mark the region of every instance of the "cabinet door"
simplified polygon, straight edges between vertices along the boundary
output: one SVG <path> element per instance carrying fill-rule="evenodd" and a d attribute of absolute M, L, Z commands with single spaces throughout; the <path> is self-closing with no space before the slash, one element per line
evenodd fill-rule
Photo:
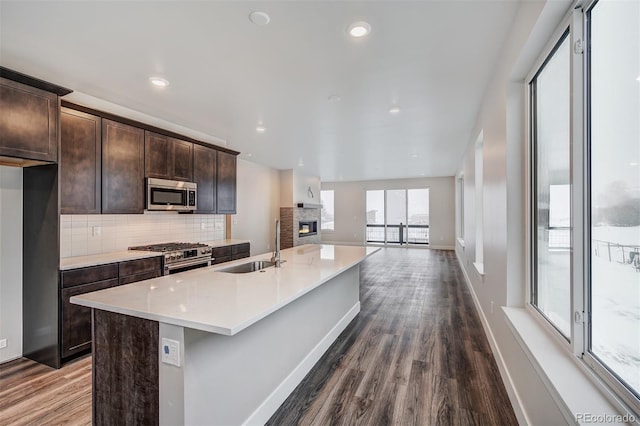
<path fill-rule="evenodd" d="M 235 155 L 219 151 L 217 155 L 217 213 L 222 214 L 236 214 L 236 157 Z"/>
<path fill-rule="evenodd" d="M 192 181 L 193 177 L 193 162 L 194 158 L 193 154 L 194 144 L 190 142 L 172 138 L 173 161 L 172 174 L 172 179 L 183 181 Z"/>
<path fill-rule="evenodd" d="M 0 138 L 0 156 L 4 156 L 43 161 L 57 162 L 58 98 L 56 94 L 0 77 Z"/>
<path fill-rule="evenodd" d="M 193 177 L 193 143 L 151 132 L 145 130 L 145 177 L 185 181 L 191 181 Z"/>
<path fill-rule="evenodd" d="M 143 213 L 144 207 L 144 130 L 110 120 L 103 119 L 102 124 L 102 212 L 106 214 L 113 213 Z"/>
<path fill-rule="evenodd" d="M 194 181 L 197 185 L 198 196 L 197 203 L 197 209 L 196 213 L 216 213 L 216 180 L 217 158 L 218 151 L 210 148 L 199 145 L 194 145 L 194 169 L 193 171 Z"/>
<path fill-rule="evenodd" d="M 62 359 L 91 348 L 92 331 L 91 322 L 91 308 L 81 306 L 70 303 L 70 297 L 78 295 L 108 288 L 117 285 L 118 279 L 113 279 L 67 288 L 61 289 L 62 327 Z"/>
<path fill-rule="evenodd" d="M 101 207 L 101 118 L 96 116 L 62 107 L 60 117 L 61 143 L 59 164 L 60 174 L 60 201 L 62 214 L 100 214 Z"/>
<path fill-rule="evenodd" d="M 233 245 L 232 248 L 232 256 L 231 260 L 236 260 L 248 257 L 250 256 L 250 243 L 242 243 L 244 244 Z"/>
<path fill-rule="evenodd" d="M 145 177 L 168 179 L 172 179 L 173 149 L 173 141 L 167 136 L 147 131 L 145 131 Z"/>

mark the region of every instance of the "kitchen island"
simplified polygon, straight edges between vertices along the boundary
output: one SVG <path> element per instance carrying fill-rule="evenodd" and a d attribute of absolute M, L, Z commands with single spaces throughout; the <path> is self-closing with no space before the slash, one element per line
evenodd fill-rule
<path fill-rule="evenodd" d="M 283 266 L 244 274 L 219 272 L 234 265 L 269 258 L 268 254 L 72 297 L 71 302 L 93 308 L 94 348 L 94 424 L 112 423 L 115 419 L 138 424 L 264 424 L 360 310 L 359 293 L 359 263 L 379 249 L 367 247 L 320 245 L 306 245 L 282 251 Z"/>

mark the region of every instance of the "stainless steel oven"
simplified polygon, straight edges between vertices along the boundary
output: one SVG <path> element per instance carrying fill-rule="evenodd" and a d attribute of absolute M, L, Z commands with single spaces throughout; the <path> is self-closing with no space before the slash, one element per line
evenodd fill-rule
<path fill-rule="evenodd" d="M 175 211 L 194 211 L 197 207 L 197 184 L 192 182 L 177 181 L 152 178 L 147 178 L 146 183 L 146 209 L 152 211 L 162 210 Z"/>
<path fill-rule="evenodd" d="M 171 274 L 201 267 L 210 266 L 212 261 L 212 248 L 206 244 L 198 243 L 190 243 L 173 242 L 169 243 L 154 244 L 143 246 L 129 247 L 129 250 L 140 250 L 158 252 L 164 253 L 164 268 L 163 275 Z"/>

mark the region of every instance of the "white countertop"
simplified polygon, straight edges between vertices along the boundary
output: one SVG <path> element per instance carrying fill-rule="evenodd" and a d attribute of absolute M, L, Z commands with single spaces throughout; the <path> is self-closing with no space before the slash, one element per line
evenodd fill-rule
<path fill-rule="evenodd" d="M 268 268 L 261 272 L 238 274 L 216 272 L 221 269 L 255 260 L 267 260 L 271 254 L 265 254 L 204 268 L 197 269 L 72 297 L 70 302 L 94 308 L 224 335 L 233 335 L 314 289 L 327 281 L 357 264 L 380 249 L 376 247 L 320 245 L 306 245 L 282 250 L 281 257 L 286 261 L 281 268 Z"/>
<path fill-rule="evenodd" d="M 60 259 L 60 270 L 66 270 L 101 265 L 105 264 L 145 258 L 150 257 L 161 256 L 164 254 L 157 252 L 132 250 L 130 251 L 125 250 L 121 251 L 83 256 L 79 256 Z M 250 243 L 250 240 L 234 239 L 227 239 L 223 240 L 209 241 L 201 242 L 214 248 L 218 247 L 234 245 L 246 243 Z"/>
<path fill-rule="evenodd" d="M 250 240 L 234 239 L 224 239 L 226 240 L 208 241 L 203 241 L 202 243 L 210 246 L 214 248 L 218 247 L 234 245 L 242 244 L 246 243 L 250 243 Z"/>
<path fill-rule="evenodd" d="M 133 250 L 129 251 L 123 251 L 113 252 L 93 255 L 81 256 L 60 259 L 60 270 L 68 270 L 73 269 L 126 261 L 158 256 L 164 255 L 160 252 L 142 251 Z"/>

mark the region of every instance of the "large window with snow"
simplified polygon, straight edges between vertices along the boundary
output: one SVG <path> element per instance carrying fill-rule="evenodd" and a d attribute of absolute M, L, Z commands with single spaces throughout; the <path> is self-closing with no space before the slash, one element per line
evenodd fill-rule
<path fill-rule="evenodd" d="M 588 103 L 590 110 L 587 119 L 589 134 L 590 155 L 588 193 L 590 200 L 590 248 L 589 252 L 591 320 L 588 350 L 594 363 L 605 370 L 637 398 L 640 393 L 640 1 L 598 1 L 587 14 L 588 40 L 590 44 L 588 76 Z"/>
<path fill-rule="evenodd" d="M 571 200 L 569 186 L 571 181 L 570 104 L 570 43 L 567 31 L 561 38 L 530 84 L 532 107 L 532 143 L 533 195 L 533 257 L 531 302 L 566 338 L 570 340 L 571 298 L 571 221 L 570 210 Z"/>
<path fill-rule="evenodd" d="M 640 419 L 640 1 L 587 0 L 575 9 L 559 30 L 550 47 L 529 75 L 530 160 L 529 273 L 530 305 L 549 322 L 549 332 L 565 336 L 568 348 L 599 376 L 603 393 L 615 393 L 618 408 Z"/>

